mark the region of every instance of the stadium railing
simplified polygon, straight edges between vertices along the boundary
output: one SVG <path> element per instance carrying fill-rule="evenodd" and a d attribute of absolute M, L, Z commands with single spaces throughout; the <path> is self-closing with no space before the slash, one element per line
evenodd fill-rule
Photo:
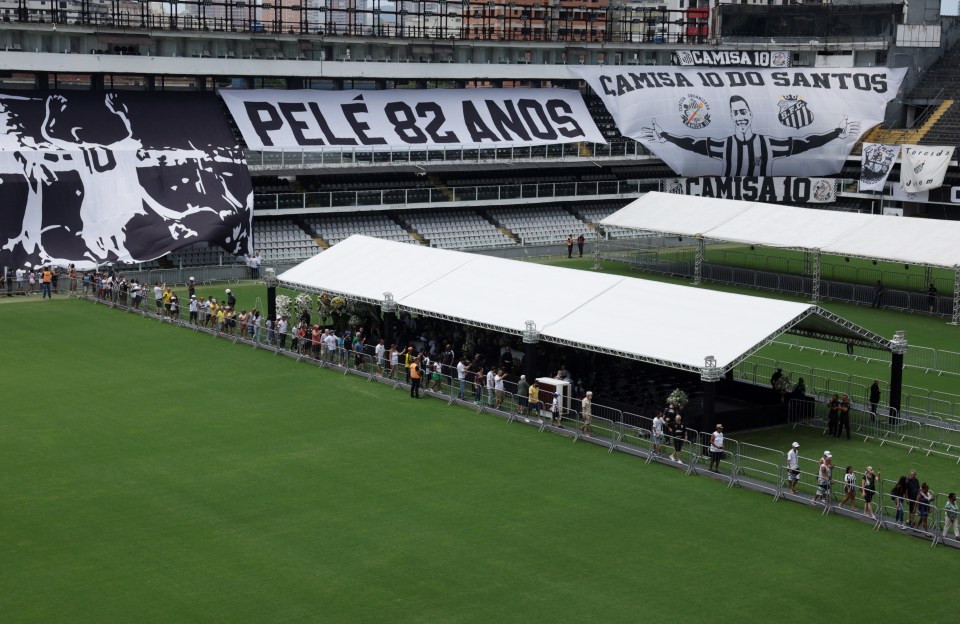
<path fill-rule="evenodd" d="M 927 288 L 929 284 L 925 275 L 824 264 L 822 268 L 819 293 L 821 299 L 868 305 L 874 302 L 874 284 L 879 278 L 885 286 L 881 308 L 885 308 L 929 314 Z M 812 277 L 800 260 L 783 257 L 765 258 L 764 268 L 724 264 L 725 260 L 734 263 L 734 256 L 727 256 L 738 252 L 723 251 L 719 263 L 708 246 L 707 256 L 701 265 L 701 280 L 721 283 L 800 296 L 810 296 L 812 292 Z M 631 267 L 641 271 L 693 278 L 695 270 L 695 250 L 690 247 L 678 248 L 663 242 L 676 241 L 676 237 L 645 237 L 642 246 L 638 246 L 636 238 L 626 241 L 606 239 L 601 255 L 603 260 L 629 263 Z M 942 277 L 935 277 L 930 279 L 936 284 L 940 294 L 936 296 L 933 315 L 950 316 L 953 310 L 953 280 Z"/>
<path fill-rule="evenodd" d="M 883 445 L 888 444 L 902 447 L 911 452 L 920 452 L 926 455 L 938 455 L 960 462 L 960 428 L 953 427 L 904 414 L 898 414 L 888 408 L 878 406 L 878 414 L 874 414 L 869 411 L 853 405 L 849 411 L 851 435 L 859 437 L 866 441 L 875 440 Z M 829 406 L 822 397 L 820 400 L 808 400 L 792 399 L 788 405 L 788 421 L 794 425 L 801 424 L 820 429 L 824 434 L 829 433 Z"/>
<path fill-rule="evenodd" d="M 523 415 L 521 397 L 515 394 L 515 384 L 506 384 L 500 401 L 494 388 L 489 403 L 485 380 L 478 384 L 466 379 L 464 399 L 459 397 L 459 380 L 449 374 L 441 373 L 438 380 L 425 376 L 420 395 L 501 417 L 507 422 L 528 424 L 539 429 L 567 435 L 575 441 L 586 441 L 645 459 L 647 463 L 660 463 L 682 469 L 689 475 L 707 475 L 726 481 L 729 487 L 738 486 L 770 494 L 777 500 L 784 497 L 801 502 L 807 494 L 812 497 L 817 488 L 818 460 L 801 456 L 798 492 L 795 496 L 787 489 L 785 452 L 748 443 L 726 436 L 720 473 L 711 473 L 706 468 L 710 433 L 687 429 L 687 440 L 681 451 L 682 465 L 668 460 L 674 449 L 669 435 L 665 435 L 662 452 L 659 456 L 653 453 L 652 422 L 649 417 L 593 403 L 590 436 L 585 436 L 581 401 L 575 398 L 561 410 L 559 426 L 550 422 L 550 405 L 542 399 L 533 409 L 539 410 L 541 423 L 529 411 Z M 395 388 L 409 388 L 401 365 L 391 372 L 389 353 L 381 366 L 369 350 L 357 351 L 343 347 L 325 353 L 322 347 L 315 353 L 311 341 L 300 342 L 305 348 L 291 349 L 289 339 L 286 350 L 278 346 L 276 331 L 272 334 L 263 327 L 253 334 L 236 331 L 229 333 L 189 322 L 186 317 L 170 318 L 152 312 L 152 302 L 137 309 L 127 306 L 124 300 L 100 300 L 78 294 L 77 296 L 145 317 L 227 339 L 235 343 L 266 350 L 348 375 L 357 375 L 371 382 L 385 383 Z M 880 479 L 878 474 L 875 503 L 877 519 L 870 523 L 874 526 L 888 526 L 895 514 L 889 494 L 895 482 Z M 930 505 L 927 531 L 923 534 L 935 545 L 940 542 L 960 548 L 960 542 L 941 540 L 939 532 L 943 495 L 935 493 Z M 823 514 L 837 513 L 848 515 L 837 508 L 838 466 L 834 465 L 828 500 L 824 505 Z M 859 511 L 853 514 L 863 520 L 864 514 Z M 863 473 L 856 473 L 858 485 Z"/>
<path fill-rule="evenodd" d="M 520 160 L 595 159 L 599 158 L 652 157 L 652 153 L 640 143 L 633 140 L 626 139 L 605 144 L 589 143 L 571 143 L 547 146 L 524 146 L 493 148 L 452 148 L 440 146 L 428 149 L 411 147 L 407 149 L 367 149 L 355 147 L 317 151 L 287 149 L 283 150 L 249 150 L 245 151 L 248 166 L 255 168 L 272 169 L 299 169 L 328 165 L 349 165 L 354 164 L 366 166 L 372 164 L 458 162 L 496 162 Z"/>
<path fill-rule="evenodd" d="M 809 393 L 816 395 L 847 394 L 854 403 L 869 404 L 869 388 L 873 381 L 870 377 L 825 369 L 754 355 L 740 363 L 734 369 L 734 378 L 756 385 L 768 385 L 773 372 L 780 367 L 790 376 L 792 382 L 798 381 L 800 377 L 804 378 Z M 952 394 L 904 384 L 902 388 L 901 413 L 923 418 L 960 425 L 960 395 Z M 883 381 L 881 388 L 884 397 L 889 397 L 889 389 Z"/>
<path fill-rule="evenodd" d="M 517 200 L 524 199 L 557 199 L 582 197 L 599 198 L 614 196 L 618 198 L 638 197 L 644 190 L 644 183 L 638 180 L 620 180 L 614 181 L 562 182 L 519 184 L 499 184 L 440 188 L 426 187 L 366 190 L 326 191 L 321 192 L 257 194 L 257 211 L 262 214 L 275 210 L 299 210 L 339 212 L 342 208 L 360 206 L 385 206 L 389 207 L 434 204 L 439 205 L 464 202 Z"/>

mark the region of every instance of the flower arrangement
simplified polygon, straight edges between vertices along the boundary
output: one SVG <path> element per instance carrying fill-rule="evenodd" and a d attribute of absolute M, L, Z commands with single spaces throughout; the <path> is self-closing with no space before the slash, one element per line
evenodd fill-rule
<path fill-rule="evenodd" d="M 338 296 L 333 298 L 330 302 L 330 307 L 335 311 L 340 311 L 346 304 L 345 300 L 341 297 Z"/>
<path fill-rule="evenodd" d="M 317 312 L 324 312 L 330 307 L 331 299 L 328 293 L 324 293 L 317 296 Z"/>
<path fill-rule="evenodd" d="M 781 394 L 781 395 L 790 393 L 793 388 L 793 382 L 788 374 L 785 374 L 779 378 L 773 388 Z"/>
<path fill-rule="evenodd" d="M 471 329 L 467 329 L 465 335 L 465 341 L 462 347 L 462 352 L 465 357 L 472 358 L 476 351 L 475 332 Z"/>
<path fill-rule="evenodd" d="M 300 293 L 296 298 L 294 303 L 296 311 L 296 315 L 299 316 L 306 312 L 309 313 L 312 307 L 312 298 L 307 293 Z"/>
<path fill-rule="evenodd" d="M 292 300 L 289 296 L 281 294 L 276 296 L 275 303 L 277 311 L 278 320 L 280 316 L 289 315 Z"/>
<path fill-rule="evenodd" d="M 673 390 L 667 398 L 666 403 L 672 403 L 678 406 L 686 406 L 689 402 L 689 397 L 686 392 L 678 388 Z"/>
<path fill-rule="evenodd" d="M 354 314 L 349 317 L 348 321 L 348 325 L 352 328 L 360 328 L 362 322 L 359 316 Z"/>

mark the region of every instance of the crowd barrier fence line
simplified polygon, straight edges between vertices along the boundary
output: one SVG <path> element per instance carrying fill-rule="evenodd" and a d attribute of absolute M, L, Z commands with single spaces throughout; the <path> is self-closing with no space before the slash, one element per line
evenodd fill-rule
<path fill-rule="evenodd" d="M 653 449 L 652 418 L 597 404 L 593 405 L 589 436 L 585 435 L 580 400 L 574 399 L 560 410 L 558 425 L 551 422 L 550 404 L 542 400 L 521 415 L 522 397 L 505 389 L 499 397 L 495 389 L 488 395 L 486 384 L 467 380 L 464 399 L 459 397 L 459 381 L 448 374 L 441 373 L 438 379 L 423 377 L 421 396 L 444 401 L 448 404 L 475 408 L 476 412 L 498 416 L 508 423 L 527 424 L 524 419 L 531 418 L 530 409 L 537 409 L 540 422 L 529 422 L 541 432 L 548 431 L 568 436 L 573 442 L 584 441 L 606 447 L 610 453 L 617 451 L 636 456 L 648 463 L 660 463 L 683 469 L 686 475 L 709 475 L 714 479 L 726 481 L 727 489 L 737 486 L 770 494 L 775 502 L 784 498 L 800 502 L 808 495 L 812 498 L 818 488 L 819 468 L 818 460 L 801 456 L 796 495 L 789 493 L 785 452 L 748 443 L 726 436 L 718 474 L 709 472 L 705 467 L 711 434 L 687 428 L 686 441 L 680 452 L 681 466 L 668 459 L 674 449 L 671 438 L 665 430 L 662 453 L 658 456 Z M 136 308 L 120 300 L 105 300 L 76 294 L 77 299 L 84 299 L 194 331 L 229 339 L 234 343 L 269 351 L 347 375 L 361 376 L 369 382 L 385 383 L 395 389 L 409 388 L 403 370 L 389 371 L 389 354 L 384 370 L 380 371 L 375 357 L 369 353 L 339 347 L 331 353 L 320 348 L 315 355 L 310 342 L 306 348 L 284 349 L 279 346 L 276 332 L 271 343 L 264 328 L 253 334 L 230 333 L 190 322 L 182 317 L 172 318 L 151 312 L 149 304 Z M 945 538 L 941 534 L 944 494 L 934 493 L 929 505 L 926 530 L 922 535 L 931 540 L 931 546 L 943 544 L 960 549 L 960 540 Z M 890 492 L 896 482 L 877 476 L 875 496 L 876 518 L 870 525 L 875 529 L 888 528 L 892 521 Z M 835 464 L 822 515 L 847 512 L 838 509 L 837 484 L 844 480 Z M 794 426 L 819 419 L 816 413 L 802 408 L 795 399 L 790 410 Z M 863 475 L 856 472 L 857 492 Z M 862 520 L 863 513 L 851 512 Z"/>

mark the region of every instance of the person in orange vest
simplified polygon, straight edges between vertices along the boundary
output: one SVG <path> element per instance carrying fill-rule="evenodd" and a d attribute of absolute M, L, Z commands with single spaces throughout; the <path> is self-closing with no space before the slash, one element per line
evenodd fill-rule
<path fill-rule="evenodd" d="M 420 369 L 421 356 L 418 355 L 416 359 L 409 365 L 409 373 L 411 385 L 411 398 L 420 398 L 419 391 L 422 373 Z"/>
<path fill-rule="evenodd" d="M 51 285 L 52 281 L 52 275 L 51 271 L 49 267 L 44 267 L 42 274 L 42 300 L 48 297 L 52 299 Z"/>
<path fill-rule="evenodd" d="M 572 258 L 572 253 L 574 241 L 572 233 L 566 238 L 566 243 L 568 254 L 568 258 Z"/>

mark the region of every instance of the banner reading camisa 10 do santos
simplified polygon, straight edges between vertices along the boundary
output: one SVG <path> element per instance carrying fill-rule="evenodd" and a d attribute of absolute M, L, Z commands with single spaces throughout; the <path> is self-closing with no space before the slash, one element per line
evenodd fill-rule
<path fill-rule="evenodd" d="M 813 69 L 721 69 L 662 67 L 630 68 L 578 67 L 571 70 L 586 81 L 602 99 L 623 134 L 641 142 L 681 176 L 818 176 L 838 173 L 860 135 L 884 120 L 886 104 L 896 96 L 906 70 L 887 68 Z"/>
<path fill-rule="evenodd" d="M 253 149 L 341 150 L 346 148 L 389 149 L 416 147 L 502 147 L 587 141 L 605 143 L 578 91 L 567 89 L 518 89 L 408 89 L 329 91 L 303 90 L 221 90 L 220 94 L 237 123 L 248 146 Z"/>

